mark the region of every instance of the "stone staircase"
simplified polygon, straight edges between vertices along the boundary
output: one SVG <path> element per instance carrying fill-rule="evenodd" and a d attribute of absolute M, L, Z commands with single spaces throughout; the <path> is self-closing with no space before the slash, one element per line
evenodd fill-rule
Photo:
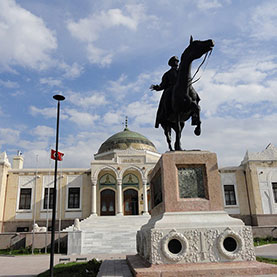
<path fill-rule="evenodd" d="M 73 226 L 68 227 L 62 231 L 68 231 L 68 254 L 102 254 L 125 253 L 131 254 L 136 252 L 136 234 L 142 225 L 146 224 L 150 218 L 149 214 L 139 216 L 91 216 L 80 222 L 80 231 L 73 231 Z"/>

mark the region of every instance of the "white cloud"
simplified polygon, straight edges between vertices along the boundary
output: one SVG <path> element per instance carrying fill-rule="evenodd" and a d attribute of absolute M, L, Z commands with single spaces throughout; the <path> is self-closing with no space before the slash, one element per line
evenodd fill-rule
<path fill-rule="evenodd" d="M 83 97 L 82 93 L 79 93 L 69 92 L 69 101 L 75 105 L 80 106 L 85 108 L 99 106 L 107 104 L 107 101 L 105 96 L 104 93 L 97 92 L 83 93 L 85 94 Z"/>
<path fill-rule="evenodd" d="M 196 6 L 197 4 L 197 7 L 201 10 L 206 10 L 204 11 L 208 10 L 222 7 L 222 3 L 219 2 L 221 1 L 215 0 L 198 0 Z"/>
<path fill-rule="evenodd" d="M 62 81 L 58 79 L 54 79 L 53 77 L 48 77 L 50 78 L 41 78 L 40 81 L 41 84 L 46 84 L 51 87 L 57 86 L 61 86 L 62 85 Z"/>
<path fill-rule="evenodd" d="M 96 12 L 85 18 L 83 18 L 76 22 L 72 20 L 68 21 L 67 27 L 73 37 L 86 44 L 87 48 L 88 57 L 91 63 L 98 64 L 102 66 L 108 66 L 112 61 L 113 57 L 116 52 L 120 52 L 128 47 L 114 35 L 119 29 L 121 34 L 126 33 L 126 31 L 133 32 L 137 30 L 139 24 L 147 18 L 145 14 L 144 7 L 140 4 L 127 5 L 120 9 L 119 8 L 113 9 L 103 10 L 99 12 Z M 111 41 L 112 42 L 107 44 L 107 41 Z M 102 41 L 106 42 L 101 44 Z"/>
<path fill-rule="evenodd" d="M 56 108 L 53 107 L 49 108 L 38 108 L 34 106 L 30 106 L 29 111 L 30 109 L 30 113 L 34 116 L 41 115 L 45 117 L 46 118 L 53 118 L 57 116 L 57 112 Z"/>
<path fill-rule="evenodd" d="M 68 119 L 76 124 L 80 127 L 91 126 L 91 128 L 94 124 L 94 121 L 98 120 L 100 116 L 96 115 L 92 115 L 89 113 L 84 112 L 80 112 L 74 109 L 65 109 L 67 116 L 68 114 Z"/>
<path fill-rule="evenodd" d="M 138 94 L 142 95 L 146 92 L 148 92 L 150 96 L 152 94 L 151 93 L 149 89 L 150 85 L 153 81 L 158 80 L 160 79 L 163 73 L 160 71 L 156 71 L 154 72 L 140 73 L 134 81 L 129 81 L 128 76 L 125 74 L 121 74 L 121 75 L 117 80 L 113 80 L 109 81 L 106 89 L 113 94 L 119 99 L 124 98 L 122 97 L 130 95 L 134 94 Z"/>
<path fill-rule="evenodd" d="M 276 76 L 277 63 L 271 57 L 271 60 L 264 56 L 264 61 L 259 61 L 258 59 L 250 61 L 248 60 L 243 60 L 233 65 L 228 69 L 220 67 L 212 70 L 206 70 L 203 75 L 201 80 L 197 83 L 194 86 L 200 95 L 201 100 L 200 104 L 206 116 L 211 116 L 217 113 L 221 104 L 236 102 L 244 104 L 258 104 L 263 101 L 268 101 L 277 106 L 277 97 L 276 93 L 277 87 L 277 82 L 272 81 L 272 79 L 268 79 L 269 76 Z"/>
<path fill-rule="evenodd" d="M 25 92 L 21 90 L 18 90 L 11 94 L 13 97 L 21 96 L 25 94 Z"/>
<path fill-rule="evenodd" d="M 106 11 L 103 11 L 97 14 L 93 14 L 87 18 L 80 19 L 78 22 L 68 21 L 68 28 L 72 35 L 82 41 L 87 42 L 93 42 L 98 39 L 102 29 L 107 29 L 111 28 L 115 26 L 123 26 L 134 31 L 137 27 L 139 18 L 133 13 L 129 15 L 124 15 L 121 9 L 110 9 Z"/>
<path fill-rule="evenodd" d="M 71 66 L 65 63 L 61 63 L 60 66 L 65 72 L 63 76 L 66 78 L 73 79 L 77 78 L 83 73 L 84 69 L 84 67 L 75 62 L 71 65 Z"/>
<path fill-rule="evenodd" d="M 107 112 L 103 117 L 104 123 L 108 125 L 118 124 L 124 120 L 122 120 L 123 118 L 123 114 L 122 112 L 124 111 L 119 110 L 121 111 L 113 112 Z"/>
<path fill-rule="evenodd" d="M 19 84 L 17 82 L 9 81 L 11 80 L 3 81 L 5 80 L 0 80 L 0 85 L 7 88 L 19 88 Z"/>
<path fill-rule="evenodd" d="M 57 44 L 56 39 L 52 31 L 47 28 L 41 18 L 36 16 L 19 5 L 13 0 L 2 0 L 0 3 L 0 39 L 1 43 L 0 52 L 0 64 L 4 69 L 9 69 L 14 65 L 18 65 L 35 69 L 43 69 L 49 66 L 51 62 L 50 52 L 57 48 Z"/>
<path fill-rule="evenodd" d="M 157 108 L 156 105 L 148 103 L 149 102 L 143 101 L 140 102 L 138 101 L 131 103 L 126 107 L 126 113 L 128 116 L 129 117 L 133 117 L 135 122 L 136 123 L 141 125 L 145 124 L 149 124 L 154 126 L 155 122 L 155 117 Z"/>
<path fill-rule="evenodd" d="M 55 130 L 53 128 L 46 126 L 42 125 L 38 125 L 37 127 L 33 129 L 32 133 L 36 136 L 43 139 L 48 139 L 46 138 L 53 137 L 55 134 Z"/>
<path fill-rule="evenodd" d="M 0 128 L 0 145 L 3 144 L 8 144 L 12 145 L 13 144 L 17 144 L 19 140 L 20 132 L 19 130 L 15 130 L 10 128 Z"/>
<path fill-rule="evenodd" d="M 277 37 L 277 31 L 276 27 L 277 19 L 277 5 L 276 1 L 266 1 L 259 5 L 252 11 L 250 21 L 251 24 L 247 25 L 250 27 L 252 33 L 252 37 L 259 40 L 267 40 L 276 39 Z"/>

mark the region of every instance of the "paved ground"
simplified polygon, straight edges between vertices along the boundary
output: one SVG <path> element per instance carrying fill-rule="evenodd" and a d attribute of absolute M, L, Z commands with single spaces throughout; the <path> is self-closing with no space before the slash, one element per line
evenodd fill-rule
<path fill-rule="evenodd" d="M 36 276 L 40 273 L 45 271 L 49 269 L 50 261 L 50 255 L 35 255 L 13 256 L 8 256 L 0 255 L 0 277 L 32 277 Z M 102 272 L 100 276 L 122 276 L 127 277 L 132 276 L 125 260 L 126 256 L 125 254 L 115 254 L 109 255 L 105 254 L 91 255 L 65 255 L 55 254 L 55 264 L 65 262 L 63 261 L 58 261 L 63 258 L 70 258 L 70 261 L 76 261 L 77 258 L 87 258 L 87 261 L 91 259 L 96 258 L 103 261 L 102 266 L 101 272 Z M 115 274 L 115 272 L 120 275 L 109 275 L 111 274 Z"/>
<path fill-rule="evenodd" d="M 11 277 L 30 277 L 35 276 L 49 268 L 50 259 L 49 255 L 35 255 L 33 256 L 29 255 L 27 256 L 0 256 L 0 276 Z M 86 257 L 88 260 L 93 258 L 97 258 L 103 260 L 98 277 L 111 277 L 115 276 L 120 277 L 130 277 L 132 276 L 130 271 L 125 260 L 126 255 L 122 254 L 113 254 L 111 255 L 101 254 L 99 255 L 72 255 L 68 256 L 62 255 L 55 255 L 55 264 L 59 263 L 59 258 L 70 258 L 70 261 L 76 261 L 76 258 Z M 262 246 L 255 248 L 256 254 L 260 256 L 272 258 L 277 258 L 277 244 L 270 245 Z M 268 277 L 277 275 L 265 275 Z"/>
<path fill-rule="evenodd" d="M 268 258 L 272 258 L 277 259 L 277 244 L 271 244 L 267 245 L 255 247 L 255 251 L 257 256 L 262 256 Z"/>

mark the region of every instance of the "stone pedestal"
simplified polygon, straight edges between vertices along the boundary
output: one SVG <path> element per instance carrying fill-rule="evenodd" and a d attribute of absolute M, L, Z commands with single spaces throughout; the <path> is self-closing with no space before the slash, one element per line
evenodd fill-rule
<path fill-rule="evenodd" d="M 135 269 L 139 260 L 144 260 L 156 273 L 152 276 L 160 276 L 156 272 L 171 272 L 172 276 L 183 267 L 193 264 L 209 264 L 215 263 L 227 266 L 225 262 L 247 267 L 247 263 L 255 263 L 255 257 L 251 227 L 246 227 L 241 220 L 230 217 L 223 209 L 223 198 L 218 170 L 216 154 L 205 151 L 169 152 L 161 156 L 150 177 L 151 189 L 151 219 L 137 232 L 137 251 L 139 256 L 127 257 L 128 261 L 135 274 L 141 275 Z M 150 276 L 149 267 L 144 273 Z M 143 273 L 143 266 L 138 270 Z M 244 274 L 241 270 L 240 274 Z"/>

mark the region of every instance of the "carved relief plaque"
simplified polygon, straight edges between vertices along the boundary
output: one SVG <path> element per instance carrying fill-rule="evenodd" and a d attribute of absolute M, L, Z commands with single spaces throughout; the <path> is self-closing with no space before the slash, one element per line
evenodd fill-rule
<path fill-rule="evenodd" d="M 207 198 L 206 195 L 206 191 L 205 186 L 206 181 L 205 166 L 203 165 L 192 165 L 194 166 L 186 167 L 178 167 L 178 177 L 179 193 L 179 197 L 182 198 Z"/>

